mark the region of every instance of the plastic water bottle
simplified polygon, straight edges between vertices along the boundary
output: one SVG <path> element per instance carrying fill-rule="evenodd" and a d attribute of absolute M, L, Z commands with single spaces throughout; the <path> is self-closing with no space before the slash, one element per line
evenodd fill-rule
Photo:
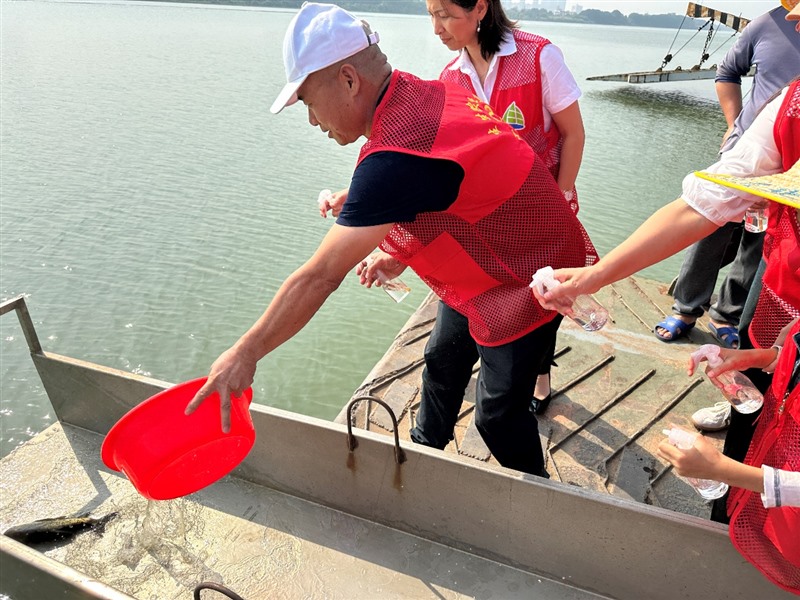
<path fill-rule="evenodd" d="M 399 277 L 393 278 L 389 278 L 382 270 L 378 269 L 376 272 L 377 278 L 380 282 L 380 286 L 394 301 L 398 303 L 404 300 L 406 296 L 410 293 L 411 288 L 402 281 Z M 374 255 L 369 257 L 368 262 L 371 263 L 374 259 Z"/>
<path fill-rule="evenodd" d="M 321 212 L 327 206 L 327 202 L 332 195 L 332 191 L 329 189 L 324 189 L 320 191 L 317 199 L 318 207 Z M 325 215 L 327 218 L 327 211 Z"/>
<path fill-rule="evenodd" d="M 725 398 L 730 402 L 734 409 L 743 414 L 749 414 L 758 410 L 763 404 L 763 396 L 748 377 L 739 371 L 729 371 L 715 377 L 722 385 L 722 392 Z M 704 356 L 711 367 L 719 366 L 723 361 L 720 355 L 720 347 L 712 344 L 702 346 L 690 356 L 696 369 L 701 360 Z"/>
<path fill-rule="evenodd" d="M 580 295 L 573 301 L 571 318 L 586 331 L 592 332 L 601 329 L 606 323 L 608 319 L 608 311 L 589 295 Z M 534 274 L 530 287 L 536 289 L 541 295 L 547 290 L 552 290 L 559 286 L 560 282 L 554 277 L 554 271 L 552 267 L 548 266 L 540 269 Z"/>
<path fill-rule="evenodd" d="M 744 227 L 748 232 L 757 233 L 764 232 L 767 228 L 767 222 L 768 220 L 766 207 L 759 209 L 750 209 L 746 211 L 744 221 Z"/>
<path fill-rule="evenodd" d="M 691 485 L 699 494 L 702 497 L 707 500 L 713 500 L 722 497 L 728 491 L 729 487 L 726 483 L 708 479 L 704 479 L 685 477 L 680 477 L 685 481 Z M 674 427 L 672 428 L 663 430 L 663 433 L 668 436 L 669 443 L 678 448 L 684 450 L 690 450 L 694 445 L 697 435 Z"/>
<path fill-rule="evenodd" d="M 381 288 L 396 302 L 401 302 L 410 293 L 411 288 L 398 278 L 388 278 L 379 268 L 376 273 L 381 284 Z"/>

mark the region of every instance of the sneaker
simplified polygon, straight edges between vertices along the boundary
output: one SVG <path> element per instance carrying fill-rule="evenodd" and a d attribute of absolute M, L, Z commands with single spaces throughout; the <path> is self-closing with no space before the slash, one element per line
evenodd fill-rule
<path fill-rule="evenodd" d="M 719 431 L 724 429 L 729 426 L 731 417 L 731 406 L 729 402 L 725 401 L 719 401 L 714 406 L 701 409 L 697 411 L 691 416 L 691 420 L 696 428 L 702 431 Z"/>

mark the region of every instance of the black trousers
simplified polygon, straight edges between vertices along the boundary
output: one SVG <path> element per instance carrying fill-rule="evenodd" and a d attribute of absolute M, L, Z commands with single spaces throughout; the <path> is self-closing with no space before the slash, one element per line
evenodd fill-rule
<path fill-rule="evenodd" d="M 553 359 L 557 329 L 562 319 L 561 315 L 519 339 L 501 346 L 489 347 L 477 344 L 469 334 L 467 318 L 440 302 L 436 323 L 426 347 L 421 404 L 411 436 L 413 441 L 442 450 L 453 438 L 455 425 L 474 366 L 480 357 L 481 363 L 476 392 L 475 423 L 486 445 L 502 466 L 547 478 L 538 430 L 538 422 L 530 407 L 537 376 L 541 372 L 547 372 Z"/>

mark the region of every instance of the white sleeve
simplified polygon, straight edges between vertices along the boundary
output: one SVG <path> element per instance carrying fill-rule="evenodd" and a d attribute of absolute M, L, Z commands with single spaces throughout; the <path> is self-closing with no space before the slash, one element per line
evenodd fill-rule
<path fill-rule="evenodd" d="M 567 66 L 562 52 L 558 47 L 551 43 L 542 48 L 540 55 L 540 70 L 542 78 L 542 103 L 546 118 L 546 123 L 549 123 L 549 115 L 560 112 L 565 109 L 579 99 L 581 95 L 581 91 L 574 77 Z"/>
<path fill-rule="evenodd" d="M 800 472 L 775 469 L 764 464 L 762 468 L 764 480 L 764 492 L 761 496 L 762 502 L 765 508 L 772 508 L 784 506 L 800 507 Z"/>
<path fill-rule="evenodd" d="M 718 173 L 746 177 L 769 175 L 782 172 L 783 168 L 781 155 L 776 144 L 773 131 L 776 119 L 786 93 L 785 89 L 783 93 L 767 104 L 752 124 L 745 132 L 733 148 L 723 153 L 719 161 L 704 170 L 711 173 Z M 742 219 L 746 211 L 753 203 L 761 198 L 713 183 L 690 174 L 683 181 L 682 199 L 690 206 L 702 215 L 719 226 Z"/>

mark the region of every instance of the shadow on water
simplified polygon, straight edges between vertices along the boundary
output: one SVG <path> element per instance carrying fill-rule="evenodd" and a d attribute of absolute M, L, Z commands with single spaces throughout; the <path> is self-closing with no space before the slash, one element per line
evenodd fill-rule
<path fill-rule="evenodd" d="M 669 89 L 658 89 L 651 87 L 626 86 L 619 88 L 589 91 L 586 95 L 595 101 L 612 103 L 624 108 L 640 111 L 649 116 L 669 117 L 702 122 L 709 120 L 718 120 L 720 110 L 718 104 L 711 100 L 695 96 L 679 90 Z"/>

